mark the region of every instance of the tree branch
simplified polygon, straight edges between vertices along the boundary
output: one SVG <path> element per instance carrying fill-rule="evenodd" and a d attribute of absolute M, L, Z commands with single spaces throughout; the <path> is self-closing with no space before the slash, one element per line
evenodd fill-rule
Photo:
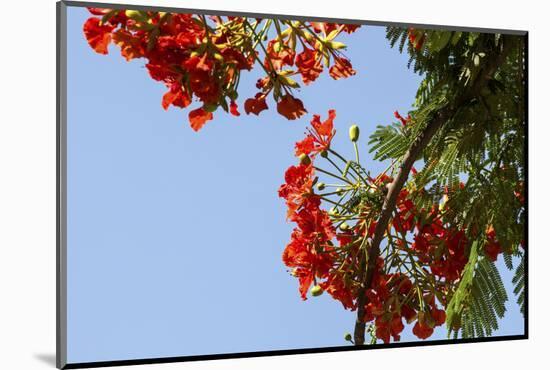
<path fill-rule="evenodd" d="M 448 104 L 436 114 L 426 127 L 413 142 L 404 156 L 397 175 L 390 185 L 384 201 L 367 256 L 363 254 L 360 263 L 360 279 L 362 283 L 358 291 L 357 306 L 357 316 L 354 333 L 354 345 L 363 345 L 365 340 L 365 307 L 368 303 L 367 291 L 371 286 L 377 259 L 380 253 L 380 244 L 384 237 L 385 232 L 392 213 L 396 205 L 397 198 L 407 179 L 410 171 L 414 163 L 439 129 L 455 115 L 461 106 L 477 96 L 482 89 L 493 76 L 497 69 L 504 61 L 511 47 L 503 35 L 503 48 L 489 60 L 472 86 L 461 93 L 453 103 Z"/>

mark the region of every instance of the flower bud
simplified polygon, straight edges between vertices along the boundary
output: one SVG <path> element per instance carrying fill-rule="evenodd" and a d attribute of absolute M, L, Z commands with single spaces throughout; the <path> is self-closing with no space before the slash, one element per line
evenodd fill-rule
<path fill-rule="evenodd" d="M 324 190 L 326 185 L 324 184 L 326 183 L 321 182 L 317 184 L 317 187 L 319 191 L 323 191 Z"/>
<path fill-rule="evenodd" d="M 337 187 L 336 192 L 338 195 L 342 195 L 344 193 L 344 189 L 340 188 L 338 188 Z"/>
<path fill-rule="evenodd" d="M 343 231 L 347 231 L 351 228 L 350 227 L 346 222 L 344 222 L 340 225 L 340 229 Z"/>
<path fill-rule="evenodd" d="M 300 164 L 307 165 L 311 164 L 311 158 L 306 154 L 302 153 L 299 157 Z"/>
<path fill-rule="evenodd" d="M 338 212 L 336 208 L 337 207 L 333 207 L 329 210 L 328 214 L 329 212 L 329 215 L 334 216 L 338 214 Z"/>
<path fill-rule="evenodd" d="M 328 156 L 328 152 L 327 150 L 323 150 L 324 151 L 321 151 L 320 155 L 322 156 L 320 157 L 327 158 Z"/>
<path fill-rule="evenodd" d="M 351 342 L 352 340 L 352 335 L 350 333 L 346 333 L 344 337 L 345 341 Z"/>
<path fill-rule="evenodd" d="M 356 142 L 358 140 L 360 132 L 359 127 L 356 125 L 352 125 L 349 129 L 349 137 L 352 142 Z"/>
<path fill-rule="evenodd" d="M 320 296 L 323 292 L 322 286 L 316 285 L 312 287 L 310 291 L 311 295 L 317 297 L 315 296 Z"/>
<path fill-rule="evenodd" d="M 329 47 L 336 50 L 341 49 L 345 49 L 346 47 L 346 45 L 344 43 L 336 41 L 329 41 L 328 43 Z"/>

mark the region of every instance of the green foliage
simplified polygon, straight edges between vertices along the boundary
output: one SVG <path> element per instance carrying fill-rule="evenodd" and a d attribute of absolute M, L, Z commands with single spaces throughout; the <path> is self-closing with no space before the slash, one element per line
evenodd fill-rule
<path fill-rule="evenodd" d="M 525 102 L 524 59 L 525 39 L 520 36 L 449 31 L 417 30 L 388 27 L 387 37 L 392 47 L 397 46 L 401 52 L 406 50 L 410 57 L 409 66 L 424 77 L 417 92 L 411 115 L 413 121 L 404 128 L 394 125 L 378 128 L 371 137 L 372 150 L 376 159 L 401 161 L 410 145 L 430 123 L 446 110 L 453 112 L 423 151 L 421 157 L 423 165 L 415 176 L 409 179 L 407 187 L 414 192 L 414 200 L 418 208 L 428 209 L 439 204 L 444 194 L 449 195 L 447 219 L 458 228 L 463 229 L 473 240 L 470 250 L 469 261 L 447 306 L 447 321 L 449 334 L 471 337 L 487 336 L 498 328 L 498 320 L 504 316 L 507 297 L 498 270 L 484 254 L 484 245 L 487 241 L 486 230 L 493 229 L 502 248 L 506 266 L 512 270 L 512 255 L 522 255 L 522 260 L 513 277 L 514 291 L 522 312 L 524 308 L 524 279 L 523 256 L 519 251 L 519 245 L 525 237 L 525 206 L 522 200 L 525 180 Z M 490 70 L 489 64 L 505 55 L 496 71 Z M 422 40 L 420 44 L 409 43 L 409 31 L 415 41 Z"/>
<path fill-rule="evenodd" d="M 385 126 L 379 125 L 375 131 L 371 136 L 369 142 L 370 152 L 375 152 L 374 160 L 384 160 L 390 158 L 398 158 L 404 155 L 409 147 L 411 142 L 410 138 L 406 136 L 402 127 L 398 124 L 394 124 Z"/>
<path fill-rule="evenodd" d="M 525 305 L 524 296 L 524 283 L 525 279 L 524 260 L 524 256 L 523 254 L 520 262 L 516 269 L 515 274 L 511 282 L 514 284 L 514 293 L 517 298 L 517 302 L 520 308 L 520 313 L 525 314 L 524 309 L 525 311 L 524 303 Z"/>
<path fill-rule="evenodd" d="M 482 243 L 474 242 L 470 252 L 470 257 L 459 285 L 446 308 L 448 333 L 456 338 L 459 331 L 465 338 L 490 336 L 494 330 L 498 329 L 498 320 L 505 315 L 505 303 L 508 299 L 500 274 L 494 264 L 486 258 L 479 256 L 478 249 Z"/>

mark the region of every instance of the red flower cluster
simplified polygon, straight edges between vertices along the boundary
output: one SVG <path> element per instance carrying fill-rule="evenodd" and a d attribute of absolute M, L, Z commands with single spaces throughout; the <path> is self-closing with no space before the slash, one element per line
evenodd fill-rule
<path fill-rule="evenodd" d="M 413 288 L 412 283 L 407 276 L 399 273 L 393 274 L 386 274 L 382 273 L 384 262 L 380 256 L 377 262 L 377 271 L 375 271 L 370 289 L 366 293 L 368 299 L 368 303 L 365 307 L 365 314 L 364 321 L 367 322 L 374 320 L 376 327 L 376 336 L 385 343 L 390 342 L 390 335 L 395 342 L 400 340 L 400 334 L 404 328 L 403 319 L 407 322 L 412 322 L 416 316 L 416 311 L 405 303 Z"/>
<path fill-rule="evenodd" d="M 291 240 L 283 252 L 283 261 L 286 266 L 293 268 L 292 274 L 299 279 L 299 289 L 302 299 L 306 299 L 309 287 L 313 284 L 318 285 L 335 299 L 341 302 L 346 309 L 356 310 L 359 287 L 359 256 L 361 252 L 361 240 L 372 239 L 376 226 L 376 221 L 358 222 L 354 226 L 339 229 L 344 231 L 337 232 L 333 223 L 340 223 L 337 216 L 334 222 L 327 212 L 321 209 L 321 196 L 314 192 L 313 187 L 316 181 L 313 163 L 302 164 L 288 168 L 285 174 L 285 182 L 279 189 L 279 196 L 285 199 L 288 209 L 287 218 L 297 224 L 291 235 Z M 388 272 L 383 258 L 379 257 L 370 287 L 365 293 L 367 297 L 364 322 L 374 322 L 376 329 L 375 336 L 386 343 L 392 339 L 398 341 L 406 323 L 412 324 L 416 320 L 413 330 L 414 334 L 423 340 L 433 334 L 434 326 L 442 325 L 445 320 L 445 312 L 436 306 L 434 296 L 423 292 L 422 302 L 418 301 L 418 296 L 410 277 L 400 272 Z M 317 154 L 328 149 L 335 133 L 334 126 L 335 111 L 331 110 L 326 120 L 322 122 L 318 115 L 314 116 L 304 139 L 296 144 L 296 155 L 307 155 L 314 160 Z M 418 215 L 407 190 L 402 190 L 398 196 L 396 214 L 391 223 L 395 230 L 404 234 L 411 232 L 416 228 Z M 458 255 L 456 244 L 464 246 L 451 237 L 448 243 L 451 249 L 442 253 L 442 258 L 430 258 L 428 262 L 435 272 L 449 274 L 456 263 L 455 255 Z M 382 191 L 393 179 L 384 173 L 371 180 L 377 191 Z M 426 227 L 421 235 L 425 240 L 432 237 Z M 433 235 L 444 239 L 448 235 L 444 232 Z M 419 262 L 424 255 L 419 253 Z M 429 255 L 428 246 L 424 254 Z M 440 229 L 446 231 L 441 223 Z M 461 271 L 462 267 L 454 269 Z"/>
<path fill-rule="evenodd" d="M 438 210 L 434 207 L 431 213 L 428 217 L 431 223 L 425 223 L 418 221 L 416 225 L 416 231 L 411 248 L 415 251 L 420 262 L 429 266 L 433 274 L 440 277 L 444 277 L 448 281 L 455 281 L 460 278 L 462 272 L 467 262 L 467 258 L 465 249 L 469 242 L 464 232 L 453 227 L 446 227 L 438 214 Z"/>
<path fill-rule="evenodd" d="M 128 60 L 144 57 L 148 60 L 146 66 L 151 77 L 166 84 L 168 90 L 163 97 L 162 105 L 165 110 L 171 105 L 184 108 L 191 104 L 194 96 L 202 103 L 202 107 L 192 110 L 189 114 L 189 120 L 192 128 L 197 132 L 205 123 L 213 118 L 212 112 L 220 105 L 234 115 L 239 115 L 236 104 L 233 98 L 235 94 L 230 87 L 234 85 L 239 71 L 251 69 L 255 60 L 229 44 L 226 34 L 211 36 L 204 25 L 195 15 L 157 12 L 125 11 L 91 8 L 90 12 L 95 15 L 103 15 L 102 19 L 90 17 L 84 25 L 84 33 L 91 47 L 99 53 L 108 54 L 108 44 L 112 41 L 120 47 L 122 55 Z M 226 101 L 228 97 L 230 101 L 229 106 Z"/>
<path fill-rule="evenodd" d="M 328 64 L 330 60 L 329 54 L 332 55 L 333 65 L 329 67 L 329 75 L 334 79 L 345 78 L 356 74 L 349 60 L 339 53 L 336 50 L 344 45 L 331 40 L 340 32 L 353 33 L 360 25 L 345 25 L 341 24 L 310 22 L 315 34 L 310 33 L 307 26 L 299 30 L 295 27 L 279 35 L 278 39 L 269 41 L 266 50 L 266 54 L 263 64 L 264 68 L 272 75 L 258 80 L 256 87 L 262 91 L 253 98 L 248 99 L 245 104 L 245 109 L 247 113 L 259 114 L 260 111 L 268 108 L 263 102 L 265 98 L 272 90 L 276 91 L 290 87 L 297 87 L 297 83 L 290 79 L 290 75 L 300 74 L 303 82 L 307 85 L 316 80 L 323 71 L 323 60 Z M 290 120 L 297 119 L 306 113 L 301 100 L 293 97 L 288 92 L 280 98 L 276 97 L 278 112 Z M 303 47 L 302 51 L 298 53 L 295 46 L 298 37 Z M 330 40 L 322 41 L 318 33 L 323 33 L 325 38 L 331 35 Z M 295 67 L 296 71 L 282 70 L 286 67 Z"/>
<path fill-rule="evenodd" d="M 192 14 L 89 8 L 94 17 L 88 18 L 83 28 L 88 43 L 98 53 L 107 55 L 110 42 L 119 46 L 123 57 L 128 61 L 137 58 L 147 58 L 146 66 L 152 78 L 165 84 L 169 90 L 163 96 L 162 105 L 165 110 L 172 106 L 187 108 L 195 98 L 203 104 L 189 113 L 190 126 L 196 131 L 200 130 L 206 122 L 213 119 L 213 113 L 219 106 L 236 117 L 240 115 L 236 101 L 239 77 L 242 70 L 250 70 L 259 59 L 256 48 L 258 35 L 245 17 L 227 17 L 228 23 L 218 16 L 209 17 L 213 24 L 207 24 L 205 17 Z M 333 54 L 334 64 L 330 69 L 330 75 L 336 79 L 355 74 L 348 59 L 336 55 L 336 49 L 344 45 L 331 40 L 340 32 L 354 32 L 358 25 L 344 25 L 329 23 L 315 23 L 314 31 L 309 31 L 308 22 L 286 29 L 284 40 L 280 35 L 267 43 L 265 60 L 261 63 L 269 76 L 258 81 L 257 86 L 261 91 L 255 97 L 247 99 L 244 105 L 246 114 L 258 114 L 267 108 L 266 97 L 272 91 L 277 104 L 277 111 L 291 121 L 307 113 L 302 101 L 291 95 L 291 89 L 299 86 L 289 76 L 299 72 L 307 85 L 316 79 L 323 70 L 322 57 L 328 58 L 328 52 Z M 328 32 L 332 35 L 326 44 L 320 44 L 320 36 L 312 36 L 320 32 Z M 301 53 L 296 53 L 296 40 L 297 36 L 305 47 Z M 297 72 L 283 70 L 284 66 L 297 66 Z M 248 39 L 243 39 L 243 34 L 248 35 Z M 301 31 L 296 31 L 293 27 L 298 27 Z"/>
<path fill-rule="evenodd" d="M 353 69 L 350 61 L 342 55 L 337 55 L 336 50 L 341 46 L 330 42 L 339 32 L 354 33 L 360 25 L 350 25 L 331 23 L 310 22 L 313 29 L 317 34 L 323 33 L 326 38 L 330 35 L 330 39 L 321 40 L 319 36 L 313 35 L 304 30 L 294 35 L 301 38 L 303 49 L 300 53 L 296 53 L 295 48 L 291 47 L 291 43 L 295 43 L 297 41 L 290 36 L 283 41 L 273 40 L 269 42 L 267 49 L 267 54 L 264 63 L 265 68 L 280 71 L 286 66 L 292 66 L 296 65 L 298 72 L 301 76 L 303 82 L 307 85 L 316 80 L 323 70 L 323 59 L 327 60 L 329 50 L 333 55 L 334 63 L 329 69 L 330 76 L 334 79 L 349 77 L 357 73 Z"/>
<path fill-rule="evenodd" d="M 285 198 L 288 209 L 287 217 L 290 218 L 303 204 L 307 198 L 313 195 L 313 178 L 314 170 L 312 165 L 305 165 L 301 164 L 297 166 L 292 166 L 288 168 L 285 174 L 285 184 L 281 185 L 278 192 L 280 198 Z"/>
<path fill-rule="evenodd" d="M 292 232 L 290 243 L 286 247 L 283 254 L 283 261 L 285 265 L 294 269 L 293 273 L 299 280 L 301 297 L 305 300 L 309 288 L 316 279 L 326 279 L 333 264 L 334 256 L 334 249 L 331 241 L 335 235 L 335 231 L 327 212 L 320 209 L 321 199 L 312 193 L 311 187 L 313 171 L 311 165 L 300 164 L 299 166 L 293 166 L 288 169 L 285 177 L 287 181 L 279 190 L 279 196 L 285 199 L 289 208 L 289 218 L 298 225 Z"/>

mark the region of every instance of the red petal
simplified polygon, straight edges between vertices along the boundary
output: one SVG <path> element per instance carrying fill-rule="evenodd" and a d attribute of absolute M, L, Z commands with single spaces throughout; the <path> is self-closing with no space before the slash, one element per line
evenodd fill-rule
<path fill-rule="evenodd" d="M 213 116 L 214 115 L 210 112 L 206 111 L 202 108 L 199 108 L 194 110 L 189 113 L 189 118 L 190 124 L 192 128 L 194 131 L 198 131 L 204 126 L 207 121 L 212 120 Z"/>
<path fill-rule="evenodd" d="M 104 54 L 108 54 L 108 46 L 111 40 L 111 32 L 114 28 L 114 26 L 108 25 L 101 25 L 100 19 L 94 17 L 90 17 L 85 23 L 83 29 L 86 38 L 89 44 L 97 53 Z"/>
<path fill-rule="evenodd" d="M 88 7 L 89 12 L 94 15 L 104 15 L 110 12 L 113 9 L 104 8 L 92 7 Z"/>
<path fill-rule="evenodd" d="M 230 106 L 230 113 L 235 116 L 240 116 L 240 112 L 238 112 L 238 108 L 237 104 L 233 101 L 231 101 Z"/>
<path fill-rule="evenodd" d="M 261 93 L 257 93 L 259 94 L 256 94 L 255 98 L 250 98 L 246 100 L 244 105 L 245 111 L 248 114 L 252 113 L 258 116 L 260 112 L 264 110 L 268 109 L 268 107 L 265 100 L 265 95 L 264 97 Z"/>
<path fill-rule="evenodd" d="M 301 100 L 295 98 L 291 95 L 286 95 L 277 103 L 277 111 L 288 119 L 290 120 L 294 120 L 300 117 L 307 112 L 305 109 Z"/>

